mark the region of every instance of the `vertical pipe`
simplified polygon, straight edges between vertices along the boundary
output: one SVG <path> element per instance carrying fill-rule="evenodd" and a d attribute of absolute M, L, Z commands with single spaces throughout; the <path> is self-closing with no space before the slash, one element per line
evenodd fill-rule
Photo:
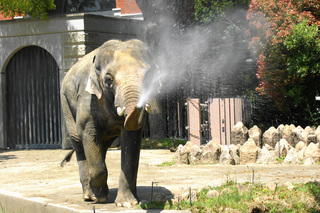
<path fill-rule="evenodd" d="M 178 126 L 178 137 L 181 138 L 181 133 L 180 118 L 180 105 L 178 100 L 177 103 L 177 112 Z"/>
<path fill-rule="evenodd" d="M 230 139 L 231 141 L 230 137 L 231 133 L 230 116 L 231 118 L 230 113 L 230 98 L 226 98 L 225 101 L 225 127 L 226 141 L 226 145 L 230 145 Z"/>
<path fill-rule="evenodd" d="M 227 145 L 226 142 L 226 128 L 225 121 L 226 123 L 225 110 L 225 99 L 221 98 L 220 101 L 220 121 L 221 127 L 220 131 L 221 139 L 220 143 L 223 145 Z"/>

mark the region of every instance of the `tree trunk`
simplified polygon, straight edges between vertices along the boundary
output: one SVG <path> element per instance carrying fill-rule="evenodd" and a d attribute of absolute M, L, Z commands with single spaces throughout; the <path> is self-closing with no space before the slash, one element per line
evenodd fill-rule
<path fill-rule="evenodd" d="M 163 115 L 164 113 L 162 112 L 163 110 L 158 101 L 159 100 L 153 99 L 150 103 L 151 107 L 151 111 L 149 115 L 149 119 L 150 137 L 152 139 L 162 139 L 166 137 L 165 131 L 166 129 L 166 121 L 164 116 Z"/>

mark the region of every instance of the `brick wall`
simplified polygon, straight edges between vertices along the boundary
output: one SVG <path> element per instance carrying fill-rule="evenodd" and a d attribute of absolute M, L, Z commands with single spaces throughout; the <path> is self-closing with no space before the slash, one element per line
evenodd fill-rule
<path fill-rule="evenodd" d="M 137 4 L 136 4 L 135 0 L 116 0 L 116 6 L 117 8 L 121 8 L 121 14 L 140 13 L 141 13 L 141 11 Z"/>
<path fill-rule="evenodd" d="M 136 4 L 135 0 L 116 0 L 116 6 L 117 8 L 121 8 L 121 14 L 139 13 L 141 13 L 141 11 L 137 4 Z M 0 12 L 0 20 L 12 20 L 12 18 L 8 18 L 4 17 Z"/>

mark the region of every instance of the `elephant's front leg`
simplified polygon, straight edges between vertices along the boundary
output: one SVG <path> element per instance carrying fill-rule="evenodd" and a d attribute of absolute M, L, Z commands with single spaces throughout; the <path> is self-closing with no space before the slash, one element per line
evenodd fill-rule
<path fill-rule="evenodd" d="M 123 131 L 123 134 L 121 136 L 121 171 L 119 183 L 118 193 L 115 202 L 117 206 L 131 207 L 137 205 L 138 201 L 136 191 L 136 186 L 138 169 L 140 153 L 140 146 L 141 142 L 142 130 L 136 131 Z"/>
<path fill-rule="evenodd" d="M 106 202 L 109 197 L 109 190 L 107 184 L 108 173 L 105 162 L 106 153 L 106 149 L 102 142 L 102 138 L 97 135 L 92 135 L 93 130 L 85 130 L 83 134 L 83 142 L 86 160 L 86 165 L 88 170 L 89 178 L 88 183 L 89 191 L 89 195 L 90 199 L 96 202 Z"/>

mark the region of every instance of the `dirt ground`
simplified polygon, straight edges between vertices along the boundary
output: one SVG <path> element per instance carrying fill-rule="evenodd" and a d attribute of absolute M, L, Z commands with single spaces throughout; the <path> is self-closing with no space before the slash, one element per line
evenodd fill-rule
<path fill-rule="evenodd" d="M 91 210 L 95 205 L 95 209 L 114 211 L 122 211 L 123 209 L 115 206 L 113 203 L 116 196 L 120 171 L 120 150 L 112 150 L 108 151 L 106 162 L 109 174 L 108 183 L 110 191 L 110 198 L 107 203 L 101 204 L 97 204 L 82 201 L 82 190 L 80 185 L 76 160 L 74 155 L 70 163 L 66 164 L 65 167 L 60 167 L 60 162 L 70 150 L 2 150 L 0 153 L 0 193 L 5 194 L 19 196 L 49 203 L 57 204 L 80 210 Z M 156 182 L 154 190 L 154 194 L 160 193 L 175 196 L 180 195 L 188 191 L 190 186 L 193 189 L 199 189 L 208 186 L 218 186 L 224 183 L 228 180 L 233 180 L 239 182 L 251 182 L 254 173 L 254 181 L 264 183 L 271 182 L 280 183 L 291 182 L 296 183 L 316 180 L 320 182 L 320 165 L 305 166 L 303 165 L 266 165 L 256 164 L 233 166 L 217 165 L 188 165 L 156 166 L 164 162 L 172 161 L 175 155 L 168 150 L 141 150 L 140 166 L 138 176 L 138 195 L 141 200 L 150 200 L 151 194 L 152 182 Z"/>

